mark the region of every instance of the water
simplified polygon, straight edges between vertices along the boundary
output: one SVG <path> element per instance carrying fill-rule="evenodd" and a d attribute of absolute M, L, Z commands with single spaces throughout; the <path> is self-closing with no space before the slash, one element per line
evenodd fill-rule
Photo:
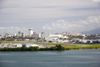
<path fill-rule="evenodd" d="M 44 51 L 28 52 L 29 51 L 25 52 L 0 52 L 0 67 L 100 67 L 100 49 L 96 49 L 96 50 L 94 49 L 90 49 L 92 50 L 77 50 L 61 51 Z"/>

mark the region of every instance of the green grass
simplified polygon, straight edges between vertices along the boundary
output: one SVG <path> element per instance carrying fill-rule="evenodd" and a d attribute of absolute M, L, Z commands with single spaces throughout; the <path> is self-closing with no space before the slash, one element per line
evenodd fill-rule
<path fill-rule="evenodd" d="M 100 49 L 100 46 L 94 46 L 96 45 L 92 46 L 74 46 L 76 47 L 70 46 L 66 47 L 65 46 L 66 50 L 77 49 Z"/>

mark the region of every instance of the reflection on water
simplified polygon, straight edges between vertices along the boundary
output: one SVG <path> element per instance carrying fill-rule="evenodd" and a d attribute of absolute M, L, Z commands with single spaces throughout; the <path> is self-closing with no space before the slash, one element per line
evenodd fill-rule
<path fill-rule="evenodd" d="M 29 52 L 30 51 L 22 52 L 0 52 L 0 67 L 90 67 L 88 66 L 93 67 L 100 67 L 100 58 L 99 60 L 100 56 L 100 49 L 96 49 L 96 50 L 94 49 L 90 49 L 92 50 L 78 50 L 62 51 L 43 51 Z"/>

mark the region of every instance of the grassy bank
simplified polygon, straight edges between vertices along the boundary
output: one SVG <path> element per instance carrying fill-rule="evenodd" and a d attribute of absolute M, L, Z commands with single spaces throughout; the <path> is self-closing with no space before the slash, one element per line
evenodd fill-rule
<path fill-rule="evenodd" d="M 0 51 L 56 51 L 69 50 L 74 50 L 87 49 L 100 49 L 100 46 L 77 46 L 73 47 L 73 46 L 64 47 L 61 45 L 56 45 L 56 46 L 48 48 L 43 48 L 33 47 L 29 47 L 29 48 L 22 46 L 24 47 L 18 48 L 6 48 L 8 47 L 4 48 L 0 48 Z"/>
<path fill-rule="evenodd" d="M 81 49 L 100 49 L 100 46 L 78 46 L 72 47 L 74 46 L 70 46 L 66 47 L 66 50 L 73 50 L 78 49 L 76 50 Z"/>

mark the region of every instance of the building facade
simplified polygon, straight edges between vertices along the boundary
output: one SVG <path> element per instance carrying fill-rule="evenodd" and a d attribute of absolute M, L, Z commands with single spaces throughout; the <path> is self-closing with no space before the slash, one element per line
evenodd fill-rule
<path fill-rule="evenodd" d="M 29 37 L 32 37 L 33 33 L 33 29 L 29 29 Z"/>

